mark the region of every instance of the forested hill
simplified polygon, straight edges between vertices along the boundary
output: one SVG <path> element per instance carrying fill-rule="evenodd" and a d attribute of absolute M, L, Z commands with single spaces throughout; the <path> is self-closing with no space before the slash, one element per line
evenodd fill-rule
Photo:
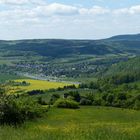
<path fill-rule="evenodd" d="M 14 55 L 14 52 L 23 52 L 27 53 L 28 52 L 42 56 L 59 57 L 63 57 L 75 55 L 95 55 L 120 54 L 134 54 L 139 55 L 140 53 L 140 35 L 127 35 L 121 36 L 123 35 L 119 36 L 116 36 L 108 39 L 102 40 L 62 40 L 52 39 L 46 40 L 48 39 L 40 40 L 42 39 L 36 40 L 29 40 L 9 41 L 0 41 L 0 50 L 2 50 L 4 52 L 8 51 L 10 54 L 10 50 Z"/>
<path fill-rule="evenodd" d="M 137 58 L 132 58 L 130 59 L 126 62 L 122 62 L 115 64 L 113 64 L 109 69 L 108 67 L 108 71 L 105 73 L 108 75 L 112 75 L 124 73 L 135 73 L 139 72 L 140 74 L 140 57 L 135 57 Z"/>
<path fill-rule="evenodd" d="M 122 62 L 115 64 L 114 64 L 110 67 L 108 69 L 104 74 L 104 77 L 108 77 L 110 81 L 111 78 L 111 82 L 114 83 L 114 82 L 117 83 L 127 83 L 131 82 L 140 81 L 140 57 L 135 57 L 137 58 L 132 58 L 126 62 Z"/>
<path fill-rule="evenodd" d="M 101 55 L 113 53 L 114 50 L 110 50 L 108 46 L 108 45 L 103 44 L 99 44 L 94 41 L 87 41 L 65 40 L 22 40 L 24 41 L 19 41 L 5 42 L 1 44 L 0 43 L 1 49 L 12 51 L 20 51 L 29 52 L 29 51 L 37 54 L 42 56 L 59 57 L 63 57 L 71 55 L 80 55 L 80 54 L 84 55 L 88 54 Z M 120 50 L 116 50 L 117 53 Z"/>

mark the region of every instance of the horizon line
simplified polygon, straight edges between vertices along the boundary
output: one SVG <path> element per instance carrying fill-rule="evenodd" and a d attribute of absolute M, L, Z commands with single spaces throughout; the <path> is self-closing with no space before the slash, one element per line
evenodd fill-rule
<path fill-rule="evenodd" d="M 56 37 L 52 38 L 54 37 L 50 38 L 25 38 L 21 39 L 23 38 L 19 39 L 0 39 L 0 41 L 22 41 L 26 40 L 24 41 L 28 40 L 26 41 L 31 40 L 95 40 L 95 41 L 99 40 L 103 40 L 118 36 L 127 36 L 136 35 L 140 35 L 140 33 L 129 33 L 127 34 L 118 34 L 107 37 L 94 39 L 91 38 L 87 39 L 89 38 L 85 39 L 87 38 L 54 38 Z"/>

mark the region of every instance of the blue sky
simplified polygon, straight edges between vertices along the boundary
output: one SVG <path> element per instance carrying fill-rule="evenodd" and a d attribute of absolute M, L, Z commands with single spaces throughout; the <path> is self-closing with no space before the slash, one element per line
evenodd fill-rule
<path fill-rule="evenodd" d="M 14 39 L 21 39 L 44 38 L 55 38 L 76 39 L 96 39 L 109 37 L 114 35 L 123 34 L 131 34 L 140 33 L 140 0 L 0 0 L 0 39 L 9 40 Z"/>

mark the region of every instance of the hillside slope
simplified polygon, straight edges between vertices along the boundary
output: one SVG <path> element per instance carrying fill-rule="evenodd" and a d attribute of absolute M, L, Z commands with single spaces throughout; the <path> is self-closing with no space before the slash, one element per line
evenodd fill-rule
<path fill-rule="evenodd" d="M 129 60 L 125 62 L 121 62 L 116 64 L 114 64 L 110 67 L 108 69 L 106 73 L 108 75 L 112 75 L 126 73 L 134 73 L 134 74 L 139 72 L 140 74 L 140 57 L 134 57 L 136 58 L 129 59 Z"/>

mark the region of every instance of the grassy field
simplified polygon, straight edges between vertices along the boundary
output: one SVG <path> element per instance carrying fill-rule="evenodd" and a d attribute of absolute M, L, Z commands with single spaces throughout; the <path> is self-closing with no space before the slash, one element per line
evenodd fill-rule
<path fill-rule="evenodd" d="M 7 81 L 8 80 L 14 80 L 21 77 L 14 75 L 13 75 L 2 73 L 0 73 L 0 83 L 3 82 Z"/>
<path fill-rule="evenodd" d="M 77 110 L 63 109 L 58 109 L 52 108 L 44 117 L 33 122 L 28 122 L 19 128 L 14 128 L 6 126 L 2 127 L 0 127 L 0 140 L 139 140 L 140 136 L 140 112 L 138 111 L 130 110 L 126 110 L 114 108 L 110 108 L 88 107 L 81 107 L 81 108 Z"/>
<path fill-rule="evenodd" d="M 45 81 L 39 80 L 25 79 L 24 80 L 22 79 L 18 80 L 14 80 L 17 82 L 19 82 L 26 81 L 27 83 L 31 83 L 30 84 L 29 86 L 18 86 L 19 89 L 28 91 L 33 90 L 39 89 L 42 90 L 46 90 L 54 88 L 55 89 L 59 87 L 63 87 L 71 84 L 66 83 L 58 82 Z"/>

